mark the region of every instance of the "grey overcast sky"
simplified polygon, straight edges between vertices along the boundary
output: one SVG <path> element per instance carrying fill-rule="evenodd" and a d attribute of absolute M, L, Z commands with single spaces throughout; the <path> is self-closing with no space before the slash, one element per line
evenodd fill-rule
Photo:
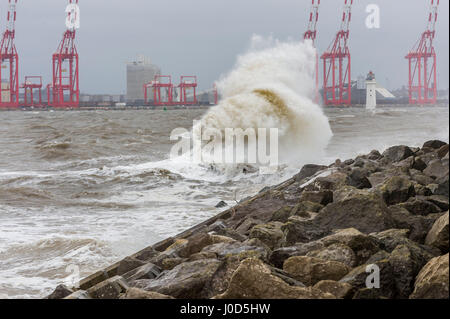
<path fill-rule="evenodd" d="M 198 75 L 201 89 L 209 88 L 214 81 L 233 67 L 237 55 L 245 51 L 253 34 L 267 36 L 272 34 L 277 39 L 301 38 L 307 24 L 311 0 L 88 0 L 80 0 L 81 18 L 81 27 L 78 33 L 77 43 L 80 56 L 80 75 L 82 92 L 111 94 L 126 93 L 125 63 L 132 60 L 141 52 L 161 67 L 164 73 L 173 75 L 176 79 L 181 75 Z M 378 80 L 388 88 L 397 88 L 407 83 L 407 62 L 404 57 L 425 29 L 430 0 L 355 0 L 351 27 L 352 79 L 371 70 L 376 72 Z M 51 71 L 51 55 L 56 49 L 65 28 L 65 10 L 68 0 L 19 0 L 18 7 L 16 44 L 21 60 L 20 78 L 22 82 L 25 75 L 43 75 L 45 83 L 49 82 Z M 435 45 L 438 53 L 438 65 L 439 89 L 449 88 L 449 1 L 441 0 Z M 318 30 L 318 47 L 320 52 L 326 49 L 339 27 L 344 0 L 322 0 Z M 381 28 L 377 30 L 365 28 L 366 10 L 367 4 L 378 4 L 381 10 Z M 0 23 L 3 31 L 6 21 L 7 0 L 0 0 Z"/>

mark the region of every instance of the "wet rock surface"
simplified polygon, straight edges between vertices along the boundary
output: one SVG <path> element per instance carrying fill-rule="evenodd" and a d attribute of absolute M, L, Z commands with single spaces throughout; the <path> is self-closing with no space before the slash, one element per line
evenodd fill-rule
<path fill-rule="evenodd" d="M 411 148 L 407 146 L 394 146 L 383 152 L 375 151 L 344 162 L 338 161 L 331 166 L 305 165 L 299 174 L 279 185 L 266 188 L 254 197 L 241 201 L 238 205 L 183 233 L 146 249 L 81 281 L 79 289 L 59 286 L 48 299 L 168 299 L 174 298 L 191 299 L 239 299 L 243 298 L 266 299 L 402 299 L 449 298 L 449 252 L 448 221 L 449 195 L 448 144 L 440 141 L 429 141 L 421 148 Z"/>

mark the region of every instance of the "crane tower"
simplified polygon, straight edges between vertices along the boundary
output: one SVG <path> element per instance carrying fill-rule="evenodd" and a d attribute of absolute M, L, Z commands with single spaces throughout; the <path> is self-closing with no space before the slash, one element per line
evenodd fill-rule
<path fill-rule="evenodd" d="M 78 107 L 80 91 L 79 86 L 79 57 L 75 43 L 77 24 L 79 20 L 78 0 L 69 0 L 69 5 L 66 10 L 67 14 L 66 24 L 67 28 L 63 35 L 63 38 L 58 47 L 56 52 L 52 57 L 52 82 L 48 87 L 48 102 L 49 106 L 60 108 L 61 107 Z"/>
<path fill-rule="evenodd" d="M 430 10 L 428 18 L 428 24 L 425 32 L 423 32 L 420 39 L 406 57 L 409 62 L 409 79 L 408 83 L 409 95 L 409 101 L 411 105 L 418 104 L 424 105 L 429 104 L 435 104 L 437 100 L 437 75 L 436 71 L 437 65 L 437 58 L 433 42 L 435 35 L 435 28 L 438 16 L 438 12 L 439 0 L 431 0 Z"/>
<path fill-rule="evenodd" d="M 341 26 L 334 40 L 330 45 L 326 52 L 322 55 L 321 59 L 323 60 L 323 74 L 324 78 L 323 91 L 323 96 L 324 104 L 338 106 L 351 104 L 351 57 L 348 45 L 349 35 L 349 28 L 351 20 L 351 9 L 353 4 L 353 0 L 345 0 Z"/>
<path fill-rule="evenodd" d="M 319 12 L 320 0 L 312 0 L 312 5 L 311 7 L 309 21 L 307 30 L 303 35 L 304 40 L 311 40 L 314 46 L 317 35 L 317 25 L 319 16 Z M 314 99 L 317 104 L 319 101 L 319 57 L 317 53 L 316 54 L 315 77 L 315 95 Z"/>
<path fill-rule="evenodd" d="M 15 32 L 16 10 L 17 0 L 9 0 L 9 7 L 7 17 L 7 26 L 6 30 L 3 34 L 2 41 L 0 47 L 0 60 L 1 64 L 0 71 L 1 90 L 0 99 L 0 108 L 17 108 L 19 105 L 19 59 L 15 44 Z"/>

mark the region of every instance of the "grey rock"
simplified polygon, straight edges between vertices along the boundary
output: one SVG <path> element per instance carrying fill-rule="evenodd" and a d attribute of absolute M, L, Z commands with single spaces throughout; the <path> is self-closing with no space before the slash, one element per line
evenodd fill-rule
<path fill-rule="evenodd" d="M 63 299 L 68 296 L 72 294 L 74 291 L 71 289 L 70 289 L 64 285 L 59 285 L 52 294 L 48 295 L 46 299 L 56 300 L 59 299 Z"/>
<path fill-rule="evenodd" d="M 387 205 L 393 205 L 405 202 L 410 198 L 415 196 L 415 190 L 414 185 L 408 178 L 400 176 L 394 176 L 389 179 L 383 184 L 379 188 L 384 200 Z"/>
<path fill-rule="evenodd" d="M 423 148 L 430 148 L 436 150 L 437 150 L 446 145 L 448 144 L 444 142 L 439 140 L 431 140 L 424 143 Z"/>
<path fill-rule="evenodd" d="M 141 280 L 136 282 L 135 287 L 148 291 L 153 291 L 162 294 L 172 296 L 178 299 L 196 299 L 211 298 L 212 296 L 208 295 L 203 292 L 204 287 L 211 279 L 221 264 L 220 261 L 212 259 L 206 259 L 197 261 L 183 263 L 176 267 L 172 270 L 164 273 L 156 279 L 150 280 Z"/>
<path fill-rule="evenodd" d="M 406 159 L 411 156 L 415 154 L 413 152 L 409 147 L 405 146 L 393 146 L 385 151 L 382 155 L 390 161 L 393 162 L 399 162 Z"/>
<path fill-rule="evenodd" d="M 119 299 L 120 295 L 126 292 L 129 287 L 127 282 L 120 276 L 116 276 L 106 280 L 98 284 L 93 287 L 88 289 L 87 291 L 90 296 L 95 299 Z"/>
<path fill-rule="evenodd" d="M 429 261 L 420 272 L 416 279 L 414 292 L 410 297 L 410 299 L 449 299 L 449 253 L 447 255 L 435 258 Z"/>
<path fill-rule="evenodd" d="M 442 217 L 437 220 L 428 234 L 424 243 L 429 246 L 435 247 L 441 250 L 442 253 L 449 253 L 449 212 L 447 211 Z"/>

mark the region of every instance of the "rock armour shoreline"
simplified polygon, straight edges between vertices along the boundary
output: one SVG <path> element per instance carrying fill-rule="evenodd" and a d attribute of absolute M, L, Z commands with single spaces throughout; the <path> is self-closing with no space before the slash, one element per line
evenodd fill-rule
<path fill-rule="evenodd" d="M 314 299 L 449 299 L 449 144 L 439 141 L 429 141 L 420 148 L 411 148 L 407 146 L 394 146 L 382 153 L 377 151 L 343 162 L 338 160 L 330 166 L 306 165 L 299 173 L 280 185 L 264 189 L 257 195 L 174 237 L 166 239 L 82 280 L 77 289 L 60 286 L 47 298 L 54 299 Z M 368 267 L 374 265 L 380 270 L 380 289 L 367 288 Z"/>

